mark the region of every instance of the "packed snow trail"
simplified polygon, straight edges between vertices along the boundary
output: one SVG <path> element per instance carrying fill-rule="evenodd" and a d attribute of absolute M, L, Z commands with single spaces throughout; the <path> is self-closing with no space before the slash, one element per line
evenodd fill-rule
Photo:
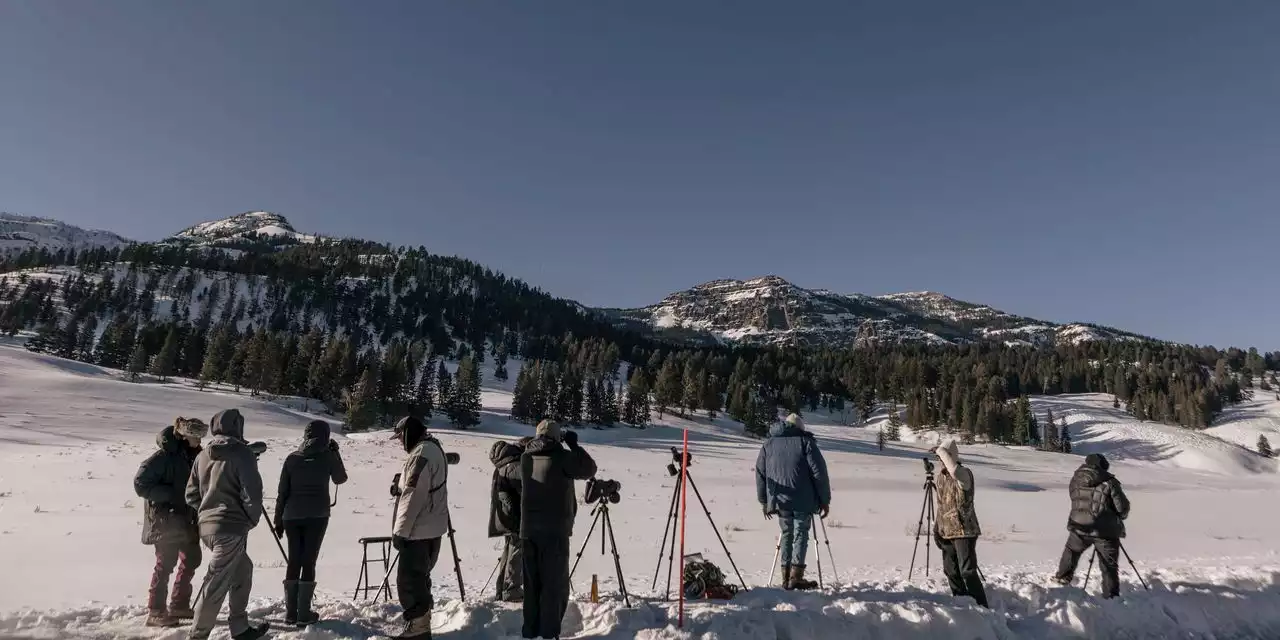
<path fill-rule="evenodd" d="M 1066 538 L 1067 482 L 1083 457 L 986 444 L 961 448 L 977 480 L 977 510 L 985 533 L 977 547 L 995 612 L 985 612 L 950 597 L 936 572 L 930 581 L 903 583 L 921 503 L 922 464 L 931 435 L 876 450 L 876 427 L 846 427 L 822 413 L 806 416 L 829 462 L 834 498 L 827 530 L 841 579 L 853 584 L 822 596 L 760 589 L 727 604 L 694 605 L 689 636 L 667 630 L 672 615 L 667 606 L 647 601 L 631 611 L 612 605 L 573 605 L 567 627 L 580 636 L 610 638 L 1031 637 L 1166 637 L 1176 623 L 1196 637 L 1277 638 L 1276 534 L 1280 513 L 1268 506 L 1280 485 L 1275 462 L 1208 434 L 1137 421 L 1110 407 L 1110 397 L 1085 395 L 1035 399 L 1037 413 L 1048 407 L 1069 421 L 1076 453 L 1106 453 L 1134 504 L 1126 546 L 1153 586 L 1151 594 L 1135 591 L 1131 571 L 1124 567 L 1125 598 L 1108 604 L 1047 582 Z M 152 637 L 141 625 L 153 550 L 141 544 L 141 501 L 131 490 L 136 467 L 154 448 L 155 435 L 177 415 L 210 418 L 217 410 L 236 407 L 247 417 L 246 435 L 271 445 L 260 464 L 270 503 L 283 458 L 299 444 L 303 426 L 314 417 L 303 398 L 253 398 L 224 389 L 199 392 L 186 382 L 129 384 L 115 371 L 0 346 L 0 637 Z M 612 509 L 629 592 L 648 594 L 673 484 L 665 469 L 682 428 L 690 428 L 694 478 L 748 584 L 768 583 L 778 526 L 760 517 L 751 474 L 760 442 L 742 436 L 741 425 L 700 415 L 690 420 L 669 416 L 650 429 L 581 429 L 582 442 L 600 464 L 600 477 L 621 480 L 623 501 Z M 337 437 L 352 480 L 341 488 L 318 568 L 322 611 L 331 621 L 307 633 L 309 638 L 370 638 L 395 628 L 396 607 L 349 604 L 361 554 L 356 539 L 388 533 L 392 502 L 386 490 L 405 453 L 382 432 Z M 492 467 L 486 456 L 493 439 L 528 435 L 530 427 L 509 422 L 510 382 L 495 386 L 486 370 L 483 423 L 477 430 L 459 432 L 435 423 L 434 432 L 463 462 L 450 468 L 451 507 L 468 594 L 478 593 L 500 553 L 501 539 L 485 539 Z M 442 638 L 500 638 L 518 632 L 519 608 L 477 601 L 460 603 L 447 556 L 434 575 Z M 254 591 L 261 613 L 277 617 L 284 566 L 265 526 L 250 534 L 250 554 L 255 562 Z M 1226 412 L 1221 422 L 1238 432 L 1274 426 L 1280 406 L 1267 397 Z M 689 510 L 688 552 L 701 553 L 731 574 L 712 527 L 697 507 Z M 611 558 L 592 547 L 584 555 L 573 587 L 583 593 L 595 573 L 605 594 L 618 590 Z M 576 553 L 590 525 L 583 509 L 571 544 Z M 179 631 L 153 636 L 179 639 Z"/>

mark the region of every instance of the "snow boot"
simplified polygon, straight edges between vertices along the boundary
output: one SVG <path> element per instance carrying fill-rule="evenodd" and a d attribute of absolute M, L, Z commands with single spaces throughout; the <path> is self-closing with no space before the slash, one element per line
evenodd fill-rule
<path fill-rule="evenodd" d="M 811 590 L 817 588 L 818 584 L 815 582 L 804 578 L 804 574 L 806 567 L 805 565 L 792 565 L 791 568 L 790 590 Z"/>
<path fill-rule="evenodd" d="M 414 619 L 406 622 L 403 631 L 398 635 L 394 637 L 398 640 L 431 640 L 431 617 L 429 613 Z"/>
<path fill-rule="evenodd" d="M 1074 581 L 1074 578 L 1070 576 L 1065 577 L 1059 575 L 1055 575 L 1050 579 L 1057 584 L 1063 586 L 1071 586 Z"/>
<path fill-rule="evenodd" d="M 195 613 L 189 606 L 175 605 L 170 605 L 168 612 L 168 617 L 181 621 L 194 619 Z"/>
<path fill-rule="evenodd" d="M 297 602 L 296 607 L 296 623 L 301 626 L 313 624 L 319 621 L 320 616 L 311 609 L 316 586 L 316 582 L 312 581 L 298 581 L 296 585 Z"/>
<path fill-rule="evenodd" d="M 283 582 L 285 595 L 284 596 L 284 602 L 286 611 L 284 620 L 286 624 L 291 625 L 297 624 L 298 618 L 298 609 L 297 605 L 298 601 L 299 585 L 299 581 L 287 580 Z"/>
<path fill-rule="evenodd" d="M 782 573 L 782 585 L 785 590 L 792 590 L 791 582 L 792 578 L 791 565 L 787 564 L 781 565 Z"/>
<path fill-rule="evenodd" d="M 145 627 L 158 628 L 170 628 L 180 626 L 179 620 L 170 616 L 166 611 L 151 611 L 145 623 Z"/>
<path fill-rule="evenodd" d="M 270 627 L 268 623 L 264 622 L 256 626 L 252 625 L 245 631 L 239 634 L 232 636 L 233 640 L 258 640 L 266 636 Z"/>

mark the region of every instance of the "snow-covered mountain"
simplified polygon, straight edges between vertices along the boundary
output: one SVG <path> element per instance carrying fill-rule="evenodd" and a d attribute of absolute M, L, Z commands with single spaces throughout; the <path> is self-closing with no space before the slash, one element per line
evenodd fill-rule
<path fill-rule="evenodd" d="M 284 216 L 266 211 L 253 211 L 217 220 L 203 222 L 183 230 L 173 236 L 168 240 L 198 246 L 240 248 L 247 244 L 283 245 L 315 242 L 316 236 L 298 233 Z"/>
<path fill-rule="evenodd" d="M 81 249 L 93 247 L 115 248 L 129 245 L 131 241 L 111 232 L 98 230 L 89 230 L 55 220 L 0 212 L 0 255 L 16 253 L 32 248 L 46 248 L 55 252 L 62 249 Z"/>
<path fill-rule="evenodd" d="M 603 311 L 630 326 L 645 328 L 677 338 L 769 344 L 821 344 L 836 345 L 884 341 L 892 342 L 957 343 L 990 340 L 1011 343 L 1077 342 L 1134 338 L 1139 336 L 1112 329 L 1081 324 L 1065 325 L 1018 316 L 983 305 L 958 300 L 935 292 L 893 294 L 875 297 L 801 288 L 775 275 L 747 280 L 716 280 L 668 296 L 658 304 L 639 309 Z"/>

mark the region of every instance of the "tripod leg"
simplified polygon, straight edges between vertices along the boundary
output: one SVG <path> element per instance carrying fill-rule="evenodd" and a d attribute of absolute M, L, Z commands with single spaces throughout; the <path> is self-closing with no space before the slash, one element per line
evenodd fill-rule
<path fill-rule="evenodd" d="M 780 556 L 780 551 L 782 539 L 782 534 L 780 533 L 775 551 L 775 555 L 773 558 L 773 562 L 771 566 L 768 587 L 772 587 L 774 578 L 778 572 L 778 563 Z"/>
<path fill-rule="evenodd" d="M 677 498 L 670 524 L 670 538 L 671 542 L 668 559 L 668 572 L 664 600 L 670 601 L 670 594 L 671 582 L 674 565 L 674 556 L 676 551 L 677 537 L 677 531 L 679 524 L 678 510 L 679 508 L 678 497 L 683 484 L 683 475 L 677 479 L 675 494 Z"/>
<path fill-rule="evenodd" d="M 385 592 L 389 603 L 391 601 L 390 586 L 389 584 L 392 573 L 396 567 L 399 559 L 399 552 L 395 556 L 388 567 L 386 574 L 383 581 L 375 595 L 373 603 L 377 603 L 383 593 Z"/>
<path fill-rule="evenodd" d="M 510 551 L 509 541 L 504 536 L 504 547 L 498 561 L 482 589 L 481 594 L 485 592 L 500 568 L 504 565 Z M 502 594 L 502 580 L 500 580 L 496 587 L 497 597 L 501 598 Z"/>
<path fill-rule="evenodd" d="M 680 484 L 680 479 L 678 475 L 677 477 L 668 513 L 667 523 L 663 530 L 664 534 L 659 551 L 657 564 L 655 568 L 653 581 L 651 589 L 656 591 L 656 586 L 660 573 L 661 563 L 670 533 L 674 528 L 670 526 L 677 515 L 677 509 Z M 671 543 L 674 545 L 674 538 Z"/>
<path fill-rule="evenodd" d="M 918 522 L 917 531 L 913 548 L 913 553 L 911 563 L 909 567 L 908 580 L 911 580 L 917 556 L 921 538 L 929 505 L 928 494 L 926 485 L 926 494 L 924 502 L 922 504 L 921 514 Z M 927 560 L 929 552 L 928 544 L 926 542 L 926 576 L 928 575 Z"/>
<path fill-rule="evenodd" d="M 823 536 L 825 540 L 825 544 L 831 563 L 831 571 L 833 584 L 838 582 L 838 575 L 829 539 L 829 535 L 827 532 L 824 519 L 819 518 L 819 522 L 822 529 Z"/>
<path fill-rule="evenodd" d="M 587 546 L 597 526 L 601 519 L 602 512 L 597 510 L 591 526 L 587 535 L 583 542 L 582 546 L 576 556 L 576 559 L 569 576 L 571 581 L 574 575 Z"/>
<path fill-rule="evenodd" d="M 624 599 L 624 603 L 627 608 L 631 607 L 628 593 L 614 534 L 611 517 L 607 509 L 604 513 L 604 528 L 608 535 L 608 538 L 611 546 L 619 587 Z"/>
<path fill-rule="evenodd" d="M 816 527 L 813 527 L 811 522 L 811 528 L 815 545 L 815 557 L 818 573 L 818 584 L 820 589 L 824 588 L 824 583 L 821 559 L 821 551 L 820 544 Z"/>
<path fill-rule="evenodd" d="M 1087 592 L 1088 585 L 1090 581 L 1093 568 L 1095 560 L 1097 556 L 1097 552 L 1095 548 L 1091 555 L 1088 567 L 1086 573 L 1086 579 L 1083 585 L 1082 589 Z"/>
<path fill-rule="evenodd" d="M 722 548 L 725 552 L 742 586 L 744 591 L 748 590 L 745 581 L 742 577 L 730 552 L 718 528 L 715 523 L 711 513 L 700 493 L 692 477 L 686 469 L 685 474 L 690 486 L 693 490 L 719 541 Z"/>
<path fill-rule="evenodd" d="M 465 592 L 464 581 L 462 572 L 460 559 L 457 548 L 455 537 L 455 531 L 450 520 L 448 523 L 448 534 L 454 561 L 454 566 L 459 588 L 460 600 L 465 600 Z"/>
<path fill-rule="evenodd" d="M 1145 590 L 1150 590 L 1150 588 L 1142 577 L 1135 564 L 1132 560 L 1123 544 L 1121 542 L 1120 548 L 1124 554 L 1126 559 Z"/>

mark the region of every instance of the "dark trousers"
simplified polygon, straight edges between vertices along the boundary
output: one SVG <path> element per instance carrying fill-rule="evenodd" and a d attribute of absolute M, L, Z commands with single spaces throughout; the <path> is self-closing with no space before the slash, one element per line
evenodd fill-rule
<path fill-rule="evenodd" d="M 524 597 L 522 637 L 552 639 L 560 637 L 562 619 L 567 608 L 570 587 L 569 574 L 570 541 L 568 536 L 540 536 L 523 539 Z"/>
<path fill-rule="evenodd" d="M 499 567 L 498 586 L 498 599 L 522 598 L 524 582 L 523 577 L 523 543 L 518 535 L 506 535 L 504 541 L 504 548 Z"/>
<path fill-rule="evenodd" d="M 316 577 L 315 568 L 328 525 L 328 518 L 310 518 L 284 521 L 284 532 L 288 540 L 288 562 L 286 572 L 286 580 L 310 582 L 314 582 Z"/>
<path fill-rule="evenodd" d="M 404 620 L 411 621 L 430 614 L 434 604 L 431 592 L 431 572 L 436 564 L 441 550 L 442 538 L 419 540 L 408 540 L 400 551 L 397 572 L 397 592 L 403 611 Z"/>
<path fill-rule="evenodd" d="M 970 596 L 981 606 L 989 608 L 983 584 L 979 574 L 978 561 L 976 554 L 976 538 L 944 539 L 935 535 L 935 542 L 942 552 L 943 560 L 943 569 L 953 594 L 957 596 Z"/>
<path fill-rule="evenodd" d="M 195 571 L 202 564 L 202 552 L 198 539 L 187 542 L 162 542 L 155 545 L 155 562 L 150 584 L 148 603 L 149 609 L 154 612 L 163 612 L 169 609 L 190 609 L 192 590 L 192 583 Z M 172 599 L 167 602 L 169 578 L 176 566 L 177 571 L 172 592 Z"/>
<path fill-rule="evenodd" d="M 1071 532 L 1066 543 L 1059 566 L 1057 577 L 1068 582 L 1073 578 L 1081 556 L 1092 547 L 1096 549 L 1101 570 L 1103 594 L 1104 598 L 1113 598 L 1119 595 L 1119 570 L 1120 540 L 1112 538 L 1098 538 Z"/>

